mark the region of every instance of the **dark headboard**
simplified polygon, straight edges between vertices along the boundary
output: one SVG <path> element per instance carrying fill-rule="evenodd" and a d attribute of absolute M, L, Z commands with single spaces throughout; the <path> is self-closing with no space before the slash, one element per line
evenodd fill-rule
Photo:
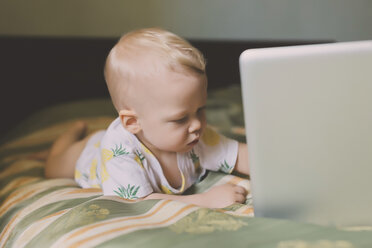
<path fill-rule="evenodd" d="M 17 123 L 38 109 L 54 104 L 68 101 L 99 97 L 109 97 L 103 77 L 103 67 L 106 55 L 116 42 L 118 38 L 61 38 L 39 37 L 0 37 L 0 103 L 1 119 L 0 130 L 2 134 Z M 192 44 L 201 50 L 207 59 L 207 71 L 210 89 L 224 87 L 230 84 L 240 84 L 239 76 L 238 59 L 242 51 L 253 48 L 318 43 L 320 41 L 241 41 L 191 40 Z"/>

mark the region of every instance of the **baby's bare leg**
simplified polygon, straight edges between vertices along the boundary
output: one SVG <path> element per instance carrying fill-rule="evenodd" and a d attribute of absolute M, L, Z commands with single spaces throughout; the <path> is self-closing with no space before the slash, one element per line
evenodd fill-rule
<path fill-rule="evenodd" d="M 69 129 L 64 133 L 56 140 L 52 146 L 47 158 L 46 162 L 45 171 L 45 177 L 50 178 L 74 178 L 75 165 L 81 153 L 84 148 L 87 141 L 90 136 L 86 136 L 87 128 L 87 124 L 82 121 L 78 121 Z"/>

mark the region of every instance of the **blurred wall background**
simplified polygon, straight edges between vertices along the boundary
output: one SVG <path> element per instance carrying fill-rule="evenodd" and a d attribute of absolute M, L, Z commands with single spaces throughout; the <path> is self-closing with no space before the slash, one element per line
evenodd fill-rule
<path fill-rule="evenodd" d="M 0 112 L 5 116 L 0 123 L 0 133 L 4 134 L 3 130 L 7 130 L 39 109 L 62 102 L 99 97 L 109 97 L 103 76 L 103 65 L 108 52 L 122 34 L 137 28 L 160 26 L 193 41 L 199 41 L 200 48 L 208 59 L 209 85 L 217 88 L 239 83 L 238 57 L 242 51 L 248 47 L 274 46 L 292 41 L 296 44 L 306 41 L 346 41 L 372 39 L 372 0 L 0 0 L 0 82 Z"/>
<path fill-rule="evenodd" d="M 372 39 L 372 0 L 366 0 L 62 0 L 0 0 L 0 35 L 59 36 L 117 37 L 130 30 L 142 27 L 161 26 L 187 38 L 202 39 L 232 39 L 236 40 L 247 39 L 329 39 L 339 41 L 344 41 Z"/>

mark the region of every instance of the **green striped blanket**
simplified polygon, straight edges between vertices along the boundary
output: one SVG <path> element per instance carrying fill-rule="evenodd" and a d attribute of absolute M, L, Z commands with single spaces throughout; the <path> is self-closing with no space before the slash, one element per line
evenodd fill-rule
<path fill-rule="evenodd" d="M 114 117 L 114 112 L 108 99 L 94 99 L 51 107 L 33 115 L 22 123 L 5 137 L 0 146 L 0 247 L 168 247 L 267 247 L 290 248 L 311 248 L 320 247 L 331 248 L 372 247 L 372 227 L 356 227 L 348 228 L 326 227 L 283 220 L 254 218 L 250 194 L 245 204 L 236 204 L 223 209 L 208 209 L 175 201 L 161 200 L 130 201 L 114 196 L 103 196 L 100 189 L 80 189 L 72 179 L 56 179 L 48 180 L 43 177 L 44 161 L 29 156 L 34 153 L 49 147 L 53 141 L 77 119 L 87 120 L 91 131 L 107 127 Z M 233 88 L 210 93 L 208 103 L 207 121 L 226 135 L 244 142 L 244 133 L 241 104 L 239 88 Z M 203 181 L 193 186 L 187 193 L 203 192 L 212 186 L 229 182 L 243 186 L 249 190 L 249 181 L 237 176 L 211 172 Z"/>

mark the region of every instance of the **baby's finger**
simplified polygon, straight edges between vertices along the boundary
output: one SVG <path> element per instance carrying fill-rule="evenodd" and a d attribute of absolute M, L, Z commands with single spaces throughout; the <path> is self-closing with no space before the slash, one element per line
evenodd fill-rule
<path fill-rule="evenodd" d="M 244 203 L 246 200 L 246 196 L 241 194 L 236 194 L 235 197 L 235 202 L 240 203 Z"/>
<path fill-rule="evenodd" d="M 246 189 L 240 186 L 235 186 L 235 192 L 237 193 L 245 196 L 247 193 Z"/>

